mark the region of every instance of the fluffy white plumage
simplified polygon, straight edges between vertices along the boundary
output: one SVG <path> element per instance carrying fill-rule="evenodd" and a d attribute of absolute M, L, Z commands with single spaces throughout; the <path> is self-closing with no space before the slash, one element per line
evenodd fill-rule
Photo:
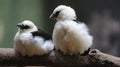
<path fill-rule="evenodd" d="M 74 10 L 74 9 L 71 8 L 71 7 L 63 5 L 59 5 L 57 8 L 56 7 L 50 17 L 51 19 L 51 17 L 56 19 L 57 21 L 54 28 L 53 35 L 53 41 L 56 49 L 58 49 L 64 53 L 65 54 L 71 54 L 69 55 L 76 54 L 82 54 L 89 49 L 92 44 L 93 40 L 93 37 L 90 35 L 89 34 L 87 26 L 84 23 L 78 22 L 73 21 L 76 20 L 77 16 L 76 18 L 76 14 Z"/>
<path fill-rule="evenodd" d="M 43 34 L 44 35 L 46 36 L 43 32 L 39 31 L 36 26 L 31 22 L 33 21 L 26 20 L 21 23 L 18 23 L 17 27 L 18 25 L 18 28 L 19 26 L 18 31 L 15 36 L 14 41 L 15 44 L 14 47 L 17 52 L 20 52 L 23 56 L 28 55 L 29 56 L 38 55 L 42 55 L 46 54 L 52 50 L 53 50 L 54 46 L 52 40 L 49 38 L 44 38 Z"/>

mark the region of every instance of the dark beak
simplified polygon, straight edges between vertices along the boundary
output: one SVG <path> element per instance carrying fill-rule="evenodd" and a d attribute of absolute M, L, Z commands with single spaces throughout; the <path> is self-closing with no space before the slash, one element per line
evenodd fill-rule
<path fill-rule="evenodd" d="M 17 24 L 18 27 L 22 27 L 23 25 L 20 23 Z"/>
<path fill-rule="evenodd" d="M 17 26 L 21 29 L 26 29 L 31 28 L 27 25 L 23 25 L 22 23 L 18 23 Z"/>

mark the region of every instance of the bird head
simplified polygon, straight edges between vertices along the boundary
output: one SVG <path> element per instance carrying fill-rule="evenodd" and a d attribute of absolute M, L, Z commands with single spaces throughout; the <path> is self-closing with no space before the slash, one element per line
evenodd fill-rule
<path fill-rule="evenodd" d="M 53 12 L 50 16 L 50 18 L 54 18 L 58 21 L 59 20 L 76 20 L 77 16 L 76 18 L 76 14 L 74 10 L 74 9 L 71 8 L 71 7 L 63 5 L 59 5 L 59 6 L 55 8 Z"/>
<path fill-rule="evenodd" d="M 23 32 L 27 31 L 28 32 L 37 31 L 37 28 L 32 21 L 26 20 L 22 22 L 17 24 L 18 27 L 21 32 Z"/>

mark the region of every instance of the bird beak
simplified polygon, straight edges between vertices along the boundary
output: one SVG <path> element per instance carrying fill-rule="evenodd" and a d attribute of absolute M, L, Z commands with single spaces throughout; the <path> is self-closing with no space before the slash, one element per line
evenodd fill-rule
<path fill-rule="evenodd" d="M 22 24 L 20 23 L 17 24 L 18 27 L 22 27 Z"/>
<path fill-rule="evenodd" d="M 55 14 L 51 14 L 49 18 L 50 19 L 54 19 L 55 18 Z"/>

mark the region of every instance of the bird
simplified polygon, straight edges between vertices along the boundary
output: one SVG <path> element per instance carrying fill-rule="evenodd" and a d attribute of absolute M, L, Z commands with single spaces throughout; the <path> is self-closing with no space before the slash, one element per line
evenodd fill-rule
<path fill-rule="evenodd" d="M 32 21 L 28 20 L 24 20 L 23 22 L 17 24 L 18 28 L 18 32 L 16 34 L 14 38 L 14 47 L 15 51 L 19 53 L 24 56 L 28 56 L 41 55 L 39 56 L 47 54 L 54 49 L 54 45 L 52 41 L 52 37 L 46 34 L 46 33 L 39 29 L 37 27 Z"/>
<path fill-rule="evenodd" d="M 89 30 L 86 24 L 82 22 L 76 20 L 77 18 L 75 10 L 69 6 L 64 5 L 60 5 L 56 7 L 53 11 L 49 18 L 51 19 L 55 19 L 56 21 L 53 31 L 52 37 L 54 45 L 55 45 L 55 49 L 58 50 L 59 50 L 65 54 L 71 55 L 75 55 L 78 54 L 82 55 L 86 54 L 87 51 L 88 53 L 93 42 L 93 37 L 89 34 Z"/>

